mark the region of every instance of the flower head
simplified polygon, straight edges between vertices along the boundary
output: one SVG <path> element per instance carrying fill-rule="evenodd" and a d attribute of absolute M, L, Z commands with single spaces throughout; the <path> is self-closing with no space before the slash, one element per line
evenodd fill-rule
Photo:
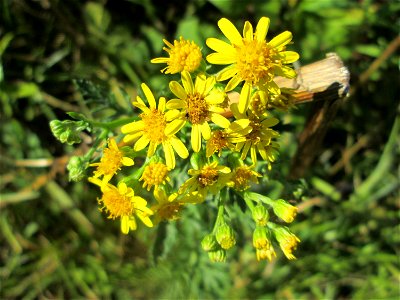
<path fill-rule="evenodd" d="M 290 260 L 296 259 L 296 258 L 292 253 L 297 247 L 297 245 L 300 241 L 301 240 L 286 227 L 280 226 L 276 226 L 273 231 L 281 249 L 287 258 Z"/>
<path fill-rule="evenodd" d="M 136 102 L 132 104 L 143 111 L 140 115 L 141 120 L 124 125 L 121 129 L 122 133 L 127 134 L 124 138 L 124 142 L 128 143 L 135 140 L 134 151 L 140 151 L 148 146 L 147 156 L 150 157 L 154 154 L 158 145 L 162 144 L 165 156 L 167 166 L 172 170 L 175 166 L 175 158 L 174 151 L 182 158 L 187 158 L 189 154 L 185 145 L 175 135 L 183 126 L 185 122 L 178 118 L 179 112 L 176 110 L 165 111 L 166 105 L 166 101 L 164 97 L 159 98 L 158 108 L 153 94 L 146 84 L 143 83 L 141 86 L 149 104 L 149 108 L 138 95 Z"/>
<path fill-rule="evenodd" d="M 94 177 L 97 178 L 103 175 L 103 184 L 107 184 L 110 180 L 117 172 L 123 166 L 131 166 L 135 163 L 131 158 L 125 157 L 122 151 L 118 147 L 114 139 L 110 138 L 108 142 L 108 147 L 103 150 L 103 154 L 101 158 L 99 163 L 92 163 L 91 166 L 97 166 L 97 170 L 94 173 Z"/>
<path fill-rule="evenodd" d="M 206 156 L 208 157 L 212 156 L 217 151 L 220 157 L 222 153 L 222 149 L 227 148 L 233 150 L 235 149 L 235 144 L 246 141 L 245 135 L 251 132 L 252 128 L 249 126 L 250 120 L 242 119 L 232 122 L 228 128 L 221 130 L 216 130 L 212 132 L 209 140 L 207 140 L 206 147 Z"/>
<path fill-rule="evenodd" d="M 258 177 L 262 177 L 259 173 L 253 170 L 250 166 L 243 165 L 234 169 L 232 173 L 231 181 L 230 185 L 234 189 L 238 191 L 242 191 L 246 190 L 250 187 L 250 183 L 258 183 Z"/>
<path fill-rule="evenodd" d="M 102 198 L 98 199 L 98 202 L 100 206 L 100 210 L 108 214 L 108 218 L 113 219 L 119 218 L 121 221 L 121 231 L 126 235 L 130 230 L 135 230 L 137 227 L 135 215 L 148 227 L 152 227 L 154 225 L 148 216 L 153 215 L 153 211 L 147 207 L 147 201 L 141 197 L 135 195 L 133 189 L 128 187 L 124 182 L 120 182 L 117 187 L 111 184 L 103 185 L 99 179 L 91 177 L 89 181 L 101 187 L 102 193 L 103 193 Z"/>
<path fill-rule="evenodd" d="M 246 137 L 246 141 L 237 143 L 236 151 L 241 151 L 241 159 L 244 160 L 247 156 L 250 150 L 252 162 L 254 165 L 257 161 L 257 151 L 261 156 L 268 164 L 269 170 L 271 167 L 270 163 L 275 161 L 275 155 L 276 151 L 279 147 L 279 144 L 272 140 L 279 136 L 278 132 L 270 128 L 278 123 L 278 119 L 274 118 L 261 118 L 257 116 L 250 113 L 243 114 L 238 111 L 237 104 L 232 104 L 231 109 L 236 119 L 249 119 L 252 130 Z"/>
<path fill-rule="evenodd" d="M 233 230 L 232 227 L 225 223 L 217 227 L 215 236 L 218 243 L 223 249 L 227 250 L 233 247 L 236 243 L 235 235 Z"/>
<path fill-rule="evenodd" d="M 229 180 L 231 169 L 225 166 L 219 166 L 217 162 L 212 162 L 214 163 L 204 165 L 200 170 L 190 169 L 187 174 L 193 176 L 187 180 L 180 188 L 178 192 L 180 194 L 186 193 L 187 195 L 191 195 L 191 194 L 199 196 L 202 201 L 204 201 L 208 193 L 215 194 L 226 185 Z"/>
<path fill-rule="evenodd" d="M 164 43 L 170 48 L 164 47 L 163 48 L 169 55 L 169 57 L 162 57 L 156 58 L 151 60 L 152 63 L 166 63 L 168 67 L 166 67 L 160 71 L 166 74 L 173 74 L 178 73 L 183 71 L 192 72 L 196 70 L 200 65 L 202 58 L 200 47 L 192 41 L 184 40 L 181 36 L 179 40 L 174 40 L 174 44 L 169 43 L 167 40 L 163 39 Z"/>
<path fill-rule="evenodd" d="M 174 193 L 168 196 L 163 189 L 155 189 L 154 192 L 154 196 L 158 203 L 150 208 L 154 212 L 155 218 L 155 222 L 157 223 L 161 221 L 168 220 L 176 220 L 180 217 L 180 213 L 185 204 L 178 200 L 178 194 Z"/>
<path fill-rule="evenodd" d="M 167 183 L 165 182 L 171 180 L 168 176 L 168 168 L 165 164 L 158 162 L 152 162 L 147 165 L 144 170 L 140 179 L 138 180 L 143 181 L 143 187 L 150 191 L 151 187 L 154 186 L 156 190 L 157 189 L 159 185 Z"/>
<path fill-rule="evenodd" d="M 296 61 L 299 57 L 298 53 L 291 51 L 285 51 L 286 45 L 292 41 L 292 34 L 288 31 L 283 32 L 268 42 L 267 43 L 266 37 L 269 27 L 270 20 L 266 17 L 262 17 L 258 22 L 255 33 L 250 22 L 246 21 L 244 27 L 242 36 L 236 28 L 228 19 L 224 18 L 219 20 L 218 25 L 225 37 L 229 40 L 230 44 L 215 38 L 207 38 L 206 45 L 216 52 L 207 56 L 207 61 L 212 64 L 225 65 L 230 65 L 222 70 L 218 76 L 217 80 L 221 81 L 230 79 L 226 87 L 227 91 L 234 89 L 240 82 L 245 81 L 245 85 L 242 92 L 246 94 L 249 92 L 251 86 L 263 86 L 267 88 L 270 83 L 276 88 L 276 84 L 273 83 L 273 79 L 276 74 L 290 78 L 296 77 L 295 71 L 286 65 Z M 248 104 L 245 97 L 241 97 L 239 104 L 239 109 L 242 113 L 248 108 Z"/>
<path fill-rule="evenodd" d="M 167 106 L 168 109 L 180 109 L 188 122 L 192 125 L 191 134 L 191 141 L 192 147 L 195 152 L 199 151 L 201 147 L 201 136 L 207 141 L 211 135 L 211 129 L 208 123 L 210 120 L 222 128 L 227 128 L 230 124 L 229 120 L 219 114 L 225 110 L 217 105 L 225 100 L 223 93 L 210 93 L 214 86 L 215 82 L 215 77 L 207 77 L 203 74 L 197 76 L 194 84 L 189 73 L 185 71 L 181 72 L 183 87 L 177 81 L 172 81 L 169 85 L 172 92 L 178 98 L 168 101 Z"/>

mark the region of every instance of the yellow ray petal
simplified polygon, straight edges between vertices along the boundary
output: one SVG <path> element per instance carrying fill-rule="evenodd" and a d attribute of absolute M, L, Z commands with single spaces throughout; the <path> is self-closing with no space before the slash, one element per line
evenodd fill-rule
<path fill-rule="evenodd" d="M 202 95 L 204 94 L 206 83 L 206 79 L 205 75 L 202 74 L 197 76 L 196 77 L 194 89 L 197 92 Z"/>
<path fill-rule="evenodd" d="M 186 159 L 189 155 L 189 153 L 186 147 L 182 142 L 181 140 L 180 140 L 176 137 L 172 137 L 171 140 L 171 144 L 173 148 L 176 152 L 181 158 Z"/>
<path fill-rule="evenodd" d="M 207 55 L 206 59 L 209 63 L 214 64 L 220 65 L 231 64 L 235 62 L 236 62 L 236 57 L 232 55 L 228 55 L 224 53 L 220 53 L 216 52 L 217 53 L 212 53 L 208 55 Z"/>
<path fill-rule="evenodd" d="M 144 122 L 142 121 L 136 121 L 125 125 L 121 127 L 121 132 L 124 134 L 136 132 L 144 129 Z"/>
<path fill-rule="evenodd" d="M 137 213 L 137 215 L 139 218 L 143 223 L 144 224 L 148 227 L 153 227 L 153 223 L 152 222 L 148 216 L 141 213 Z"/>
<path fill-rule="evenodd" d="M 238 105 L 238 109 L 240 113 L 245 113 L 245 112 L 247 109 L 250 102 L 251 86 L 250 84 L 246 83 L 245 83 L 241 91 Z"/>
<path fill-rule="evenodd" d="M 276 118 L 269 118 L 267 119 L 266 119 L 261 122 L 262 126 L 269 127 L 271 127 L 279 123 L 279 120 Z"/>
<path fill-rule="evenodd" d="M 186 94 L 192 94 L 194 93 L 194 89 L 193 82 L 191 78 L 190 73 L 186 71 L 183 71 L 181 74 L 181 78 L 182 80 L 183 86 L 186 92 Z"/>
<path fill-rule="evenodd" d="M 281 76 L 288 78 L 295 78 L 297 75 L 296 71 L 293 69 L 287 66 L 283 66 L 275 69 L 274 72 L 276 75 Z"/>
<path fill-rule="evenodd" d="M 251 148 L 250 152 L 253 165 L 254 164 L 258 163 L 257 162 L 257 156 L 256 147 L 253 145 Z"/>
<path fill-rule="evenodd" d="M 144 82 L 143 84 L 142 82 L 141 87 L 148 101 L 150 108 L 155 109 L 156 109 L 156 102 L 153 94 L 149 88 Z"/>
<path fill-rule="evenodd" d="M 250 22 L 246 21 L 244 25 L 243 32 L 243 37 L 248 40 L 253 40 L 253 28 Z"/>
<path fill-rule="evenodd" d="M 238 131 L 242 130 L 250 125 L 250 120 L 248 119 L 239 119 L 241 120 L 237 120 L 231 123 L 229 127 L 229 130 L 234 131 Z"/>
<path fill-rule="evenodd" d="M 167 142 L 166 142 L 161 145 L 163 145 L 163 149 L 165 154 L 165 158 L 167 167 L 171 169 L 171 170 L 175 168 L 175 158 L 173 150 L 171 145 Z"/>
<path fill-rule="evenodd" d="M 228 38 L 231 43 L 232 44 L 237 45 L 241 45 L 242 43 L 242 37 L 234 25 L 227 19 L 225 18 L 223 18 L 218 21 L 218 26 L 224 35 Z"/>
<path fill-rule="evenodd" d="M 171 99 L 173 100 L 169 100 L 166 104 L 166 108 L 169 109 L 181 109 L 185 107 L 185 102 L 179 99 Z"/>
<path fill-rule="evenodd" d="M 157 145 L 158 144 L 152 141 L 150 141 L 149 146 L 147 153 L 147 157 L 150 157 L 154 155 Z"/>
<path fill-rule="evenodd" d="M 224 54 L 228 56 L 234 57 L 236 55 L 236 51 L 234 47 L 231 45 L 225 42 L 215 38 L 208 38 L 206 41 L 207 46 L 213 50 Z"/>
<path fill-rule="evenodd" d="M 285 31 L 272 39 L 272 40 L 268 42 L 268 45 L 273 48 L 283 47 L 284 46 L 289 43 L 292 39 L 292 33 L 288 31 Z"/>
<path fill-rule="evenodd" d="M 231 78 L 229 82 L 227 84 L 225 88 L 226 93 L 227 92 L 233 90 L 243 79 L 241 77 L 236 74 L 235 76 Z"/>
<path fill-rule="evenodd" d="M 236 75 L 238 70 L 237 71 L 236 65 L 232 65 L 225 68 L 218 73 L 216 79 L 218 81 L 223 81 L 232 77 Z"/>
<path fill-rule="evenodd" d="M 149 138 L 148 139 L 145 135 L 141 135 L 143 136 L 135 143 L 134 149 L 135 151 L 139 151 L 143 149 L 148 145 L 150 141 Z"/>
<path fill-rule="evenodd" d="M 244 160 L 246 158 L 251 145 L 251 143 L 252 142 L 248 141 L 244 144 L 243 150 L 242 148 L 242 152 L 241 159 Z"/>
<path fill-rule="evenodd" d="M 211 119 L 214 123 L 223 128 L 228 128 L 230 125 L 230 121 L 221 115 L 216 113 L 211 113 Z"/>
<path fill-rule="evenodd" d="M 200 128 L 202 135 L 204 139 L 204 140 L 208 140 L 211 136 L 211 130 L 209 125 L 206 121 L 201 124 L 200 123 Z"/>
<path fill-rule="evenodd" d="M 166 107 L 166 101 L 165 97 L 161 97 L 159 98 L 158 109 L 159 111 L 164 112 Z"/>
<path fill-rule="evenodd" d="M 183 100 L 187 98 L 187 94 L 184 88 L 176 81 L 172 81 L 169 83 L 169 87 L 172 93 L 178 98 Z M 170 101 L 167 102 L 169 103 Z M 168 103 L 167 105 L 168 108 Z"/>
<path fill-rule="evenodd" d="M 138 132 L 131 134 L 129 134 L 123 138 L 123 140 L 125 143 L 129 143 L 135 140 L 141 136 L 142 136 L 143 132 L 142 131 L 138 131 Z"/>
<path fill-rule="evenodd" d="M 155 58 L 151 60 L 151 63 L 165 63 L 169 62 L 170 58 L 160 57 L 159 58 Z"/>
<path fill-rule="evenodd" d="M 199 124 L 194 124 L 192 125 L 191 136 L 191 141 L 192 147 L 194 152 L 199 152 L 201 147 L 201 133 Z"/>
<path fill-rule="evenodd" d="M 167 125 L 164 131 L 165 135 L 167 135 L 167 136 L 176 134 L 185 124 L 186 122 L 186 120 L 182 120 L 176 119 L 178 120 L 174 120 Z"/>
<path fill-rule="evenodd" d="M 216 82 L 216 80 L 214 76 L 209 76 L 211 77 L 208 77 L 205 83 L 205 85 L 203 95 L 205 95 L 209 94 L 209 93 L 213 88 Z"/>
<path fill-rule="evenodd" d="M 123 157 L 122 160 L 122 164 L 125 166 L 130 166 L 134 165 L 134 163 L 133 159 L 132 159 L 128 157 Z"/>
<path fill-rule="evenodd" d="M 270 19 L 266 17 L 262 17 L 259 21 L 256 28 L 255 36 L 256 40 L 261 41 L 265 40 L 269 28 L 270 20 Z"/>
<path fill-rule="evenodd" d="M 299 54 L 297 52 L 291 51 L 284 51 L 279 54 L 284 57 L 283 60 L 284 63 L 287 64 L 292 63 L 298 60 L 299 58 Z"/>
<path fill-rule="evenodd" d="M 171 121 L 179 118 L 181 114 L 179 110 L 175 109 L 174 109 L 167 111 L 164 116 L 165 116 L 166 121 Z"/>

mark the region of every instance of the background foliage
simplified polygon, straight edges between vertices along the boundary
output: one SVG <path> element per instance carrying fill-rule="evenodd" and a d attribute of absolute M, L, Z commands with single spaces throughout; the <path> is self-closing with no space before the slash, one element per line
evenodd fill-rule
<path fill-rule="evenodd" d="M 400 5 L 399 1 L 301 0 L 240 1 L 204 0 L 179 1 L 143 0 L 108 1 L 0 0 L 0 39 L 1 163 L 0 268 L 1 298 L 148 298 L 237 298 L 266 299 L 395 298 L 399 296 L 399 251 L 400 239 L 399 216 L 399 92 L 398 53 L 393 51 L 399 44 L 398 32 Z M 90 92 L 90 82 L 104 87 L 97 96 L 98 117 L 107 118 L 111 115 L 101 102 L 109 98 L 108 89 L 114 93 L 113 99 L 126 115 L 133 112 L 122 87 L 132 100 L 141 82 L 146 82 L 155 90 L 166 90 L 165 78 L 159 73 L 159 66 L 149 64 L 150 59 L 161 55 L 162 37 L 171 40 L 181 35 L 200 44 L 206 54 L 205 38 L 220 35 L 216 25 L 219 18 L 227 17 L 240 27 L 248 19 L 254 24 L 264 15 L 271 18 L 271 36 L 285 30 L 293 31 L 294 38 L 292 49 L 300 53 L 302 65 L 321 59 L 329 52 L 337 52 L 351 71 L 351 97 L 344 102 L 325 138 L 317 160 L 302 181 L 288 181 L 290 161 L 296 151 L 296 138 L 303 128 L 311 105 L 303 105 L 285 115 L 281 127 L 285 132 L 281 140 L 282 155 L 273 172 L 264 191 L 273 197 L 282 196 L 297 202 L 301 212 L 291 229 L 303 240 L 296 254 L 299 259 L 291 263 L 282 257 L 271 263 L 256 262 L 251 243 L 251 226 L 237 205 L 233 205 L 234 224 L 243 234 L 237 238 L 239 246 L 229 257 L 226 264 L 210 263 L 198 244 L 210 225 L 215 210 L 211 207 L 189 207 L 178 223 L 162 224 L 155 230 L 140 230 L 128 236 L 121 235 L 117 222 L 109 222 L 97 209 L 96 192 L 85 182 L 71 184 L 64 169 L 69 155 L 83 153 L 92 138 L 83 135 L 84 143 L 80 147 L 65 146 L 54 139 L 48 125 L 50 119 L 67 119 L 66 111 L 90 113 L 81 91 Z"/>

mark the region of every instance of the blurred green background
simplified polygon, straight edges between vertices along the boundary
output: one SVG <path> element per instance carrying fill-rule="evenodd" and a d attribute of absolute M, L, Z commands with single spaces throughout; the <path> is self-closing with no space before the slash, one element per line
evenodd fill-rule
<path fill-rule="evenodd" d="M 0 181 L 1 190 L 0 241 L 0 299 L 91 298 L 140 299 L 398 299 L 400 271 L 399 182 L 399 51 L 399 1 L 345 0 L 270 0 L 266 1 L 190 0 L 186 1 L 140 0 L 91 1 L 27 0 L 0 0 L 0 52 L 1 148 Z M 126 90 L 132 100 L 141 82 L 145 82 L 158 92 L 167 90 L 166 79 L 159 71 L 161 66 L 149 64 L 151 58 L 162 56 L 162 38 L 172 40 L 181 36 L 193 40 L 203 47 L 203 54 L 210 53 L 205 44 L 206 37 L 221 37 L 216 22 L 222 17 L 228 18 L 241 30 L 245 19 L 255 24 L 262 15 L 271 18 L 269 38 L 285 30 L 292 30 L 294 37 L 291 49 L 300 53 L 302 66 L 321 59 L 329 52 L 337 52 L 351 72 L 351 96 L 344 101 L 328 131 L 316 161 L 302 180 L 288 181 L 290 162 L 296 150 L 296 138 L 303 129 L 312 104 L 304 104 L 280 116 L 282 120 L 281 156 L 265 186 L 265 192 L 274 198 L 283 197 L 299 205 L 300 213 L 290 228 L 303 240 L 296 252 L 297 260 L 288 262 L 280 253 L 274 262 L 257 262 L 251 244 L 252 224 L 236 205 L 232 205 L 233 225 L 238 233 L 238 245 L 228 256 L 227 263 L 211 263 L 200 247 L 200 240 L 212 225 L 212 212 L 204 206 L 188 207 L 179 222 L 159 225 L 157 230 L 141 229 L 127 236 L 120 234 L 118 222 L 109 221 L 97 209 L 98 192 L 86 182 L 70 183 L 65 168 L 69 155 L 85 153 L 91 140 L 88 134 L 80 146 L 65 146 L 53 138 L 48 123 L 53 119 L 67 119 L 67 111 L 89 112 L 74 80 L 85 79 L 113 91 L 117 102 L 126 107 L 127 115 L 131 110 L 119 88 Z"/>

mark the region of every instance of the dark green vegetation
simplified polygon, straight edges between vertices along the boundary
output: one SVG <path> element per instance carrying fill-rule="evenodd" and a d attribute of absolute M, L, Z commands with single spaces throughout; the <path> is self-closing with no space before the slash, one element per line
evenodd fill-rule
<path fill-rule="evenodd" d="M 1 148 L 0 182 L 1 190 L 0 241 L 0 298 L 80 298 L 153 299 L 157 298 L 344 299 L 393 299 L 399 297 L 399 251 L 400 239 L 399 216 L 399 88 L 398 53 L 394 51 L 400 5 L 398 1 L 293 0 L 285 1 L 194 1 L 112 1 L 0 0 L 0 52 Z M 293 199 L 302 209 L 291 229 L 303 240 L 296 254 L 298 260 L 290 262 L 280 255 L 273 263 L 256 261 L 251 244 L 251 224 L 237 206 L 233 205 L 234 225 L 245 233 L 237 238 L 239 246 L 229 254 L 226 264 L 212 264 L 200 247 L 200 240 L 212 224 L 207 214 L 215 214 L 214 207 L 188 207 L 179 222 L 160 226 L 155 230 L 141 229 L 127 237 L 120 234 L 118 222 L 109 221 L 98 211 L 94 189 L 86 182 L 70 183 L 64 169 L 69 155 L 82 153 L 90 139 L 87 134 L 81 147 L 64 146 L 52 136 L 48 124 L 51 119 L 67 119 L 68 110 L 88 113 L 88 106 L 74 84 L 74 79 L 87 79 L 113 90 L 116 102 L 130 114 L 131 110 L 119 88 L 123 87 L 133 99 L 141 82 L 146 82 L 156 91 L 166 90 L 166 79 L 159 72 L 160 66 L 148 63 L 151 58 L 161 56 L 162 38 L 170 40 L 181 35 L 200 44 L 206 54 L 205 38 L 218 35 L 217 20 L 226 16 L 241 28 L 246 19 L 255 24 L 263 14 L 271 18 L 270 38 L 284 30 L 292 30 L 294 37 L 293 49 L 300 53 L 303 65 L 323 58 L 327 52 L 337 52 L 351 71 L 351 96 L 342 105 L 324 140 L 315 162 L 302 181 L 285 181 L 296 146 L 296 137 L 302 130 L 312 105 L 306 104 L 285 114 L 282 154 L 271 175 L 272 180 L 265 183 L 266 191 L 271 197 Z M 99 102 L 96 117 L 108 118 L 110 114 Z"/>

